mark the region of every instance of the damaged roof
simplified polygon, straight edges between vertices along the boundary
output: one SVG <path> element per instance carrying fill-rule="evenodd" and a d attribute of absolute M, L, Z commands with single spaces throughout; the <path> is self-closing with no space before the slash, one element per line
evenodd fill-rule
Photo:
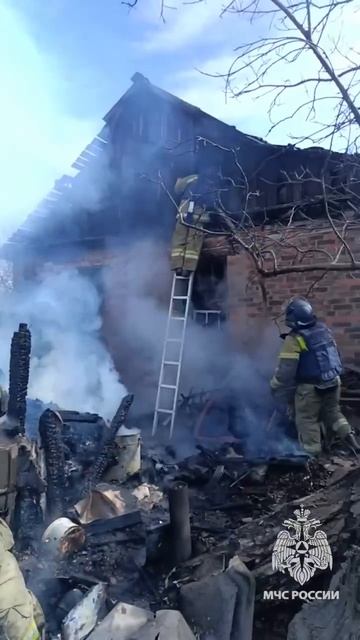
<path fill-rule="evenodd" d="M 75 175 L 64 175 L 55 182 L 54 186 L 2 248 L 2 256 L 12 259 L 25 247 L 36 246 L 40 236 L 49 238 L 58 220 L 59 227 L 71 228 L 72 241 L 90 240 L 94 238 L 82 238 L 81 220 L 75 225 L 67 215 L 71 211 L 86 210 L 86 204 L 76 195 L 82 186 L 82 192 L 86 191 L 87 185 L 91 188 L 91 176 L 96 176 L 103 166 L 107 151 L 117 144 L 124 145 L 123 141 L 116 127 L 126 112 L 132 115 L 131 98 L 137 95 L 142 98 L 139 103 L 148 105 L 147 101 L 143 99 L 146 94 L 173 106 L 184 114 L 191 114 L 189 120 L 193 124 L 192 133 L 194 138 L 207 140 L 211 134 L 211 140 L 217 144 L 230 145 L 232 149 L 239 148 L 245 144 L 245 153 L 252 149 L 264 158 L 264 162 L 273 162 L 274 158 L 284 156 L 283 163 L 287 163 L 287 154 L 294 152 L 301 164 L 304 153 L 314 155 L 329 153 L 323 149 L 315 148 L 306 150 L 297 148 L 292 145 L 272 145 L 257 137 L 246 134 L 208 114 L 196 107 L 154 85 L 140 73 L 135 73 L 132 79 L 132 85 L 104 117 L 105 125 L 99 133 L 81 153 L 71 166 Z M 65 235 L 60 230 L 58 239 L 55 234 L 51 241 L 52 246 L 65 243 Z M 256 172 L 263 163 L 255 158 Z M 74 226 L 80 226 L 78 231 L 74 232 Z"/>
<path fill-rule="evenodd" d="M 240 139 L 244 138 L 255 141 L 261 144 L 269 146 L 273 146 L 259 137 L 246 134 L 240 131 L 234 125 L 229 125 L 224 122 L 205 112 L 198 107 L 191 104 L 153 84 L 143 74 L 136 72 L 131 79 L 133 84 L 104 117 L 104 121 L 109 125 L 118 117 L 127 101 L 127 99 L 140 90 L 149 92 L 153 95 L 182 110 L 189 113 L 196 118 L 205 118 L 213 123 L 218 128 L 223 130 Z"/>

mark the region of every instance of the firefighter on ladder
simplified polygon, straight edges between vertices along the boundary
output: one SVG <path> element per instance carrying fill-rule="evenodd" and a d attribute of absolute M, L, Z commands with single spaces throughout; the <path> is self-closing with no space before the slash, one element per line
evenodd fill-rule
<path fill-rule="evenodd" d="M 180 197 L 180 204 L 178 208 L 176 225 L 172 239 L 171 260 L 171 269 L 179 275 L 187 276 L 196 271 L 203 243 L 204 234 L 202 230 L 211 220 L 211 213 L 216 207 L 217 186 L 216 182 L 217 174 L 213 167 L 207 167 L 201 173 L 189 175 L 177 180 L 175 186 L 175 194 Z"/>

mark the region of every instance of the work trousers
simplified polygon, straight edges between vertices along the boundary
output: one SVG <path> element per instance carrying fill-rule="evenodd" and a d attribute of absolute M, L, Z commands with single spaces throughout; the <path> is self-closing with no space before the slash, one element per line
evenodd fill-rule
<path fill-rule="evenodd" d="M 176 225 L 172 240 L 171 261 L 171 269 L 174 270 L 180 269 L 192 272 L 196 271 L 203 243 L 203 232 L 194 229 L 186 226 L 178 221 Z"/>
<path fill-rule="evenodd" d="M 340 384 L 329 389 L 318 391 L 313 385 L 305 384 L 298 384 L 295 396 L 295 418 L 299 439 L 304 448 L 308 453 L 316 455 L 321 453 L 321 432 L 323 427 L 326 436 L 330 438 L 333 434 L 343 439 L 351 430 L 350 426 L 340 409 Z"/>
<path fill-rule="evenodd" d="M 41 634 L 39 630 L 44 625 L 44 620 L 41 608 L 35 596 L 30 592 L 26 588 L 22 574 L 15 558 L 8 550 L 2 553 L 0 560 L 0 640 L 40 640 Z"/>

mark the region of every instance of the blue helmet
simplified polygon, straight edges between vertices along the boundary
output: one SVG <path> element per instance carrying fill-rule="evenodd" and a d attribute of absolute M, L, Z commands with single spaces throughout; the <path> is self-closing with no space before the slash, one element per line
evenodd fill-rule
<path fill-rule="evenodd" d="M 296 329 L 306 328 L 314 325 L 317 320 L 312 307 L 310 303 L 306 299 L 302 298 L 293 298 L 287 306 L 285 314 L 285 320 L 286 324 L 289 328 Z"/>

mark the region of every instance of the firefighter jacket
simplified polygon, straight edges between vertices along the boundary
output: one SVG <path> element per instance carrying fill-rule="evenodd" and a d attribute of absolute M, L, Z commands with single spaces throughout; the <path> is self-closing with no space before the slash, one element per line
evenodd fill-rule
<path fill-rule="evenodd" d="M 286 400 L 292 400 L 297 384 L 311 384 L 320 388 L 335 386 L 338 382 L 338 377 L 342 371 L 341 361 L 336 344 L 331 332 L 324 324 L 317 322 L 314 326 L 306 329 L 293 331 L 287 335 L 280 353 L 277 367 L 271 382 L 271 387 L 277 396 Z"/>
<path fill-rule="evenodd" d="M 298 338 L 302 338 L 306 347 L 301 351 L 297 373 L 297 381 L 301 383 L 319 385 L 323 386 L 332 383 L 342 372 L 342 364 L 336 343 L 330 330 L 325 324 L 318 322 L 311 327 L 298 331 Z"/>
<path fill-rule="evenodd" d="M 16 559 L 11 552 L 14 542 L 11 531 L 4 520 L 0 519 L 0 640 L 40 640 L 40 636 L 39 627 L 43 626 L 44 620 L 40 605 L 33 594 L 27 590 L 23 577 Z"/>
<path fill-rule="evenodd" d="M 181 197 L 177 218 L 180 222 L 182 220 L 187 223 L 202 226 L 210 221 L 211 215 L 205 210 L 208 208 L 214 210 L 215 206 L 214 199 L 215 194 L 211 192 L 211 185 L 205 183 L 198 174 L 193 174 L 177 180 L 175 186 L 175 193 Z M 190 202 L 194 202 L 192 210 L 189 211 Z"/>

